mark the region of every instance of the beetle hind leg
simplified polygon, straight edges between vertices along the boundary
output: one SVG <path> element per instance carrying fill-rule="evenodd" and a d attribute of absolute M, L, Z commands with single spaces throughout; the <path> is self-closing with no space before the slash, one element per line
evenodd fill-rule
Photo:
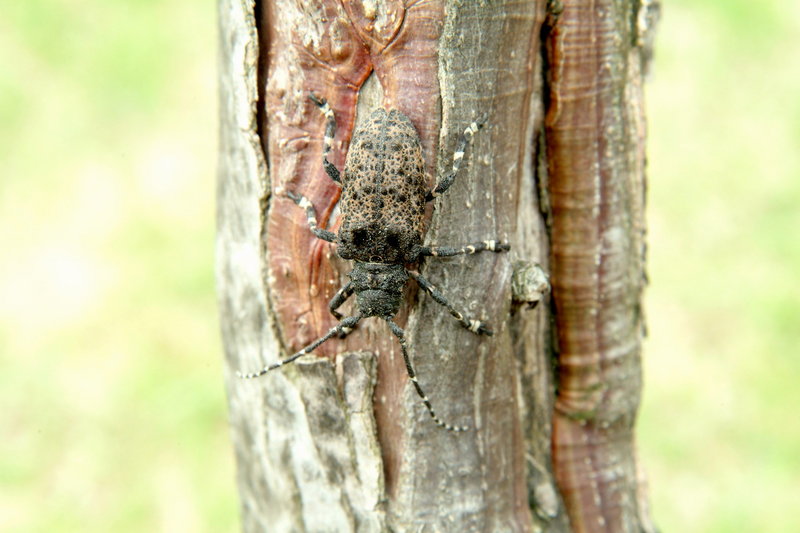
<path fill-rule="evenodd" d="M 464 131 L 458 141 L 453 157 L 453 162 L 451 171 L 441 179 L 433 189 L 426 194 L 426 201 L 430 201 L 441 194 L 447 191 L 454 181 L 463 160 L 467 148 L 475 133 L 486 123 L 488 116 L 484 115 L 479 119 L 471 123 Z"/>
<path fill-rule="evenodd" d="M 328 155 L 331 150 L 336 130 L 336 121 L 334 113 L 330 106 L 324 98 L 321 98 L 311 93 L 309 97 L 321 110 L 325 116 L 327 121 L 323 144 L 323 167 L 330 178 L 337 183 L 341 183 L 340 171 L 328 160 Z"/>

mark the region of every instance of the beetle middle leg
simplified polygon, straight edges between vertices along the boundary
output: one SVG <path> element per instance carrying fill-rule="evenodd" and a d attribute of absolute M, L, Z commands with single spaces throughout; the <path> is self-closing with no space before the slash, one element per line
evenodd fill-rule
<path fill-rule="evenodd" d="M 476 334 L 493 335 L 493 331 L 483 322 L 469 317 L 458 311 L 446 298 L 441 292 L 419 273 L 408 269 L 409 275 L 416 280 L 419 285 L 438 303 L 446 307 L 450 313 L 463 327 Z"/>
<path fill-rule="evenodd" d="M 485 251 L 500 252 L 508 251 L 510 248 L 509 244 L 494 240 L 488 240 L 469 244 L 460 247 L 438 246 L 430 247 L 426 246 L 420 247 L 418 255 L 421 256 L 447 257 L 464 254 L 473 254 Z"/>
<path fill-rule="evenodd" d="M 310 230 L 319 238 L 328 242 L 334 242 L 336 238 L 335 233 L 319 228 L 317 224 L 316 211 L 310 201 L 305 197 L 287 190 L 286 194 L 291 199 L 300 207 L 306 211 L 307 218 Z"/>

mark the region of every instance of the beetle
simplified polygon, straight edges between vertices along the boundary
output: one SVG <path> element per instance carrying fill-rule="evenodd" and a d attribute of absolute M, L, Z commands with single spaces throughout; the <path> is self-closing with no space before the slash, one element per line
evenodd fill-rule
<path fill-rule="evenodd" d="M 423 245 L 425 204 L 450 188 L 458 172 L 470 139 L 485 124 L 485 119 L 470 124 L 460 137 L 453 159 L 452 169 L 431 190 L 427 189 L 420 137 L 410 119 L 397 109 L 377 109 L 355 130 L 342 174 L 328 159 L 336 129 L 336 118 L 327 101 L 311 93 L 310 98 L 321 110 L 327 120 L 323 145 L 322 164 L 328 176 L 342 187 L 340 205 L 342 221 L 338 234 L 319 227 L 314 206 L 303 196 L 287 190 L 286 195 L 305 211 L 309 228 L 316 237 L 336 245 L 336 252 L 340 257 L 355 262 L 348 281 L 332 298 L 328 308 L 340 322 L 323 336 L 288 358 L 266 366 L 258 371 L 238 375 L 247 379 L 256 378 L 306 355 L 334 336 L 345 337 L 363 318 L 376 317 L 385 320 L 399 341 L 408 375 L 434 422 L 449 431 L 465 431 L 469 427 L 450 425 L 439 418 L 419 383 L 407 351 L 405 331 L 392 320 L 400 308 L 404 287 L 411 278 L 437 302 L 445 307 L 462 326 L 475 334 L 492 335 L 492 330 L 483 322 L 458 311 L 439 290 L 418 272 L 405 267 L 425 257 L 444 257 L 488 251 L 501 252 L 510 250 L 509 244 L 496 240 L 488 240 L 457 247 Z M 344 319 L 337 309 L 354 293 L 357 313 Z"/>

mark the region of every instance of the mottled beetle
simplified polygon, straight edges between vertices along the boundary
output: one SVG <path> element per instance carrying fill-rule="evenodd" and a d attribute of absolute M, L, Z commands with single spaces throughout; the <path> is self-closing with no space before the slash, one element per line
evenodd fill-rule
<path fill-rule="evenodd" d="M 463 327 L 477 334 L 492 335 L 492 331 L 482 322 L 466 316 L 457 310 L 433 285 L 417 272 L 404 266 L 427 256 L 443 257 L 487 251 L 499 252 L 509 250 L 508 244 L 493 240 L 470 244 L 459 248 L 423 246 L 425 204 L 448 189 L 455 179 L 469 141 L 483 124 L 484 120 L 470 124 L 459 140 L 453 159 L 452 169 L 431 191 L 427 190 L 420 138 L 410 119 L 398 110 L 377 109 L 356 129 L 347 155 L 344 176 L 328 159 L 336 128 L 335 116 L 328 103 L 312 94 L 310 98 L 323 112 L 327 120 L 323 152 L 323 165 L 331 179 L 342 186 L 341 203 L 342 223 L 338 234 L 319 228 L 314 207 L 308 199 L 292 192 L 285 194 L 305 210 L 310 228 L 316 237 L 337 245 L 337 255 L 355 262 L 348 281 L 334 296 L 329 305 L 331 313 L 341 321 L 322 337 L 286 359 L 267 366 L 257 372 L 239 375 L 244 378 L 255 378 L 309 353 L 334 336 L 346 336 L 364 317 L 378 317 L 385 320 L 399 341 L 408 375 L 436 424 L 452 431 L 465 431 L 467 426 L 452 426 L 439 419 L 419 384 L 408 355 L 404 330 L 392 320 L 400 306 L 402 294 L 410 276 L 439 303 L 447 308 Z M 337 310 L 355 292 L 357 301 L 357 314 L 343 319 Z"/>

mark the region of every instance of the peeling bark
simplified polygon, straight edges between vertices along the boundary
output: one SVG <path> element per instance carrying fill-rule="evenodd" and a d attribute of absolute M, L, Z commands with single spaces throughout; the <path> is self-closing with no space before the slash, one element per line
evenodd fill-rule
<path fill-rule="evenodd" d="M 641 389 L 640 343 L 644 325 L 639 303 L 644 282 L 644 125 L 641 83 L 642 50 L 638 48 L 636 3 L 625 0 L 565 1 L 554 14 L 547 38 L 549 102 L 545 130 L 551 236 L 551 275 L 556 322 L 558 359 L 556 408 L 553 423 L 553 456 L 556 476 L 574 531 L 638 531 L 644 528 L 638 496 L 633 430 Z"/>
<path fill-rule="evenodd" d="M 569 111 L 566 86 L 551 76 L 545 88 L 541 26 L 547 17 L 544 1 L 311 0 L 220 0 L 220 81 L 221 136 L 218 199 L 217 275 L 227 367 L 227 383 L 244 531 L 558 531 L 583 530 L 573 502 L 584 502 L 569 486 L 574 461 L 564 459 L 563 419 L 574 422 L 567 392 L 601 382 L 605 395 L 587 395 L 590 408 L 618 399 L 627 416 L 612 418 L 625 440 L 614 452 L 632 455 L 631 408 L 638 400 L 638 383 L 627 383 L 594 359 L 573 386 L 565 371 L 569 358 L 559 367 L 559 396 L 555 394 L 551 357 L 556 346 L 569 357 L 570 321 L 552 313 L 546 297 L 534 310 L 514 301 L 510 282 L 515 262 L 543 264 L 557 283 L 555 310 L 570 309 L 558 300 L 569 290 L 570 256 L 554 244 L 575 226 L 563 217 L 582 191 L 565 181 L 572 168 L 564 131 L 579 121 L 581 110 Z M 410 117 L 421 137 L 431 183 L 450 166 L 456 138 L 472 120 L 487 113 L 488 125 L 477 135 L 454 186 L 434 204 L 426 244 L 458 244 L 497 237 L 512 242 L 512 252 L 428 261 L 419 267 L 457 306 L 491 323 L 496 335 L 482 339 L 463 329 L 433 299 L 411 287 L 397 321 L 405 327 L 418 377 L 442 418 L 475 428 L 465 434 L 451 434 L 432 424 L 408 380 L 397 343 L 381 320 L 366 320 L 345 340 L 333 339 L 292 365 L 253 381 L 237 380 L 233 371 L 258 369 L 306 346 L 336 323 L 326 307 L 350 266 L 308 230 L 304 213 L 282 195 L 284 190 L 300 191 L 315 205 L 321 227 L 337 228 L 338 187 L 325 175 L 321 163 L 323 117 L 307 98 L 310 91 L 328 99 L 336 114 L 338 127 L 330 160 L 341 170 L 354 126 L 377 106 L 398 108 Z M 619 200 L 595 224 L 613 222 L 625 233 L 642 230 L 641 213 L 627 210 L 641 194 L 643 132 L 637 88 L 619 83 L 623 90 L 610 105 L 626 120 L 612 137 L 597 129 L 613 151 L 611 197 Z M 641 270 L 640 235 L 620 235 L 621 248 L 600 265 L 626 296 L 604 311 L 627 333 L 631 314 L 638 312 L 638 292 L 622 281 Z M 583 232 L 595 238 L 583 244 L 591 255 L 602 249 L 597 226 Z M 626 80 L 639 76 L 628 57 L 614 74 Z M 636 494 L 636 479 L 627 477 L 627 465 L 619 493 Z M 604 465 L 598 460 L 585 475 L 592 480 Z M 573 30 L 568 14 L 557 27 Z M 548 226 L 545 216 L 548 196 L 553 207 Z M 546 95 L 550 95 L 549 119 L 545 127 Z M 632 40 L 618 50 L 635 52 Z M 638 355 L 638 336 L 631 350 Z"/>

